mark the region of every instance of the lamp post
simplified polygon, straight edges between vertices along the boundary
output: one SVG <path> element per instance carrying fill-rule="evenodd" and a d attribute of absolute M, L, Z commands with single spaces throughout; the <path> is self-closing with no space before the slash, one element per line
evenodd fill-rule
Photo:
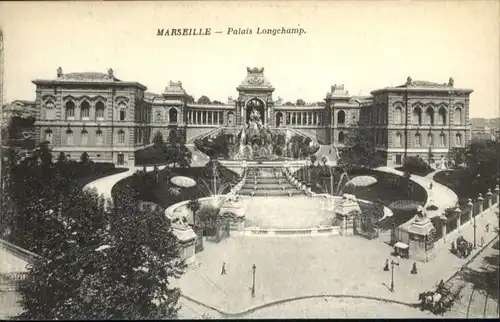
<path fill-rule="evenodd" d="M 399 263 L 394 261 L 395 260 L 391 260 L 391 282 L 390 291 L 393 292 L 394 292 L 394 265 L 400 266 L 399 265 Z"/>
<path fill-rule="evenodd" d="M 253 297 L 255 297 L 255 278 L 256 266 L 254 263 L 252 267 L 253 273 L 253 281 L 251 295 Z"/>

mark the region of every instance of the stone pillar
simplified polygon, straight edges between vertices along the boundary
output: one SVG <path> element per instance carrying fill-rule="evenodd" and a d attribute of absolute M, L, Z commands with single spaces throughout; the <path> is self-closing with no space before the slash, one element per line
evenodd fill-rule
<path fill-rule="evenodd" d="M 441 232 L 443 240 L 446 241 L 447 229 L 447 225 L 446 227 L 447 221 L 446 217 L 441 217 Z"/>
<path fill-rule="evenodd" d="M 479 210 L 478 214 L 481 214 L 483 211 L 484 206 L 483 204 L 484 198 L 483 198 L 481 193 L 480 192 L 477 200 L 477 201 L 479 205 Z"/>
<path fill-rule="evenodd" d="M 429 219 L 426 217 L 419 220 L 415 220 L 410 226 L 408 230 L 409 234 L 409 253 L 410 259 L 426 262 L 432 260 L 435 256 L 435 249 L 434 245 L 435 241 L 433 238 L 434 234 L 432 234 L 434 227 Z"/>
<path fill-rule="evenodd" d="M 469 223 L 472 224 L 472 220 L 474 215 L 473 212 L 473 203 L 471 198 L 468 198 L 467 206 L 469 207 Z"/>
<path fill-rule="evenodd" d="M 492 207 L 492 195 L 493 195 L 491 191 L 491 189 L 488 189 L 486 196 L 487 199 L 488 209 Z"/>
<path fill-rule="evenodd" d="M 494 203 L 499 203 L 500 199 L 500 190 L 499 185 L 496 185 L 496 187 L 494 191 L 495 192 L 496 202 Z"/>

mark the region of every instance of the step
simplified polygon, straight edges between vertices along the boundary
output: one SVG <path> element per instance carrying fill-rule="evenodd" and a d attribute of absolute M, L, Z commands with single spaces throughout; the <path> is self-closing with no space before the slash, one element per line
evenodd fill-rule
<path fill-rule="evenodd" d="M 303 192 L 296 190 L 280 191 L 271 190 L 267 191 L 255 191 L 254 196 L 287 196 L 289 195 L 288 191 L 289 192 L 293 195 L 303 195 Z M 240 191 L 241 196 L 242 195 L 246 195 L 251 196 L 252 192 L 253 191 Z"/>

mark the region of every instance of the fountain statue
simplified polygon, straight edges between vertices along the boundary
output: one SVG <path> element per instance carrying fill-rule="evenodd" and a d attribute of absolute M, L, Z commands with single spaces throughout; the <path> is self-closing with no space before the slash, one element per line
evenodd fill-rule
<path fill-rule="evenodd" d="M 259 158 L 273 158 L 273 135 L 269 128 L 262 123 L 260 112 L 256 109 L 252 109 L 249 116 L 249 120 L 248 124 L 243 126 L 239 134 L 239 143 L 235 158 L 241 160 Z"/>

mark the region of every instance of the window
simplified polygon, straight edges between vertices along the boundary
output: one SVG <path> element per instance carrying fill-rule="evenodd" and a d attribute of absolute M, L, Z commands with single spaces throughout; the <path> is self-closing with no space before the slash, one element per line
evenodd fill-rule
<path fill-rule="evenodd" d="M 402 122 L 402 109 L 400 107 L 396 107 L 394 111 L 394 124 L 401 124 Z"/>
<path fill-rule="evenodd" d="M 442 125 L 446 125 L 446 109 L 443 107 L 441 107 L 438 112 L 439 116 L 439 123 Z"/>
<path fill-rule="evenodd" d="M 52 143 L 52 141 L 53 137 L 52 132 L 51 130 L 47 130 L 45 133 L 45 140 L 50 143 Z"/>
<path fill-rule="evenodd" d="M 101 130 L 97 130 L 96 135 L 96 144 L 100 144 L 99 145 L 103 143 L 103 137 L 102 132 Z"/>
<path fill-rule="evenodd" d="M 88 120 L 90 115 L 90 105 L 87 101 L 83 101 L 80 106 L 81 108 L 81 118 L 84 120 Z"/>
<path fill-rule="evenodd" d="M 345 139 L 345 134 L 341 131 L 340 133 L 339 131 L 338 138 L 338 142 L 340 143 L 344 143 Z"/>
<path fill-rule="evenodd" d="M 415 146 L 419 147 L 421 144 L 421 138 L 420 134 L 416 134 L 415 137 Z"/>
<path fill-rule="evenodd" d="M 99 120 L 103 120 L 104 118 L 104 113 L 105 107 L 103 102 L 99 101 L 100 102 L 97 102 L 95 106 L 96 110 L 96 119 Z"/>
<path fill-rule="evenodd" d="M 454 121 L 455 125 L 461 125 L 462 123 L 462 109 L 459 107 L 458 106 L 455 110 L 454 117 Z"/>
<path fill-rule="evenodd" d="M 171 108 L 169 111 L 169 119 L 170 123 L 176 123 L 177 121 L 177 114 L 178 114 L 176 109 L 175 108 Z M 204 110 L 203 119 L 205 125 L 206 121 L 207 116 L 205 111 Z"/>
<path fill-rule="evenodd" d="M 456 136 L 456 144 L 457 146 L 461 146 L 462 144 L 462 138 L 461 134 L 457 133 Z"/>
<path fill-rule="evenodd" d="M 66 111 L 66 118 L 67 120 L 74 119 L 75 113 L 75 105 L 72 101 L 68 101 L 65 105 Z"/>
<path fill-rule="evenodd" d="M 434 125 L 434 109 L 432 107 L 428 107 L 426 110 L 426 113 L 427 121 L 430 125 Z"/>
<path fill-rule="evenodd" d="M 427 142 L 428 146 L 431 146 L 432 147 L 434 143 L 433 137 L 432 133 L 429 133 L 427 136 Z"/>
<path fill-rule="evenodd" d="M 120 130 L 118 133 L 118 143 L 120 144 L 124 144 L 125 142 L 125 134 L 123 130 Z"/>
<path fill-rule="evenodd" d="M 396 146 L 401 147 L 403 144 L 402 134 L 398 132 L 396 135 Z"/>
<path fill-rule="evenodd" d="M 345 123 L 345 119 L 346 115 L 344 111 L 342 110 L 337 113 L 337 120 L 338 124 L 343 124 Z"/>
<path fill-rule="evenodd" d="M 88 132 L 85 130 L 84 129 L 81 133 L 81 143 L 82 145 L 86 145 L 88 142 Z"/>
<path fill-rule="evenodd" d="M 401 154 L 397 154 L 396 157 L 396 163 L 397 165 L 401 165 L 402 163 L 402 156 Z"/>
<path fill-rule="evenodd" d="M 71 130 L 67 130 L 66 133 L 66 143 L 69 145 L 73 144 L 74 140 L 73 139 L 73 132 Z"/>
<path fill-rule="evenodd" d="M 55 106 L 53 102 L 51 101 L 50 101 L 45 102 L 46 119 L 54 119 L 55 117 Z"/>
<path fill-rule="evenodd" d="M 119 120 L 121 121 L 125 121 L 126 119 L 126 107 L 125 103 L 121 102 L 118 104 L 119 114 Z"/>
<path fill-rule="evenodd" d="M 422 123 L 422 109 L 421 111 L 420 107 L 416 107 L 413 112 L 413 123 L 416 124 L 421 125 Z"/>
<path fill-rule="evenodd" d="M 440 146 L 443 147 L 446 145 L 446 141 L 445 134 L 441 133 L 440 136 Z"/>

